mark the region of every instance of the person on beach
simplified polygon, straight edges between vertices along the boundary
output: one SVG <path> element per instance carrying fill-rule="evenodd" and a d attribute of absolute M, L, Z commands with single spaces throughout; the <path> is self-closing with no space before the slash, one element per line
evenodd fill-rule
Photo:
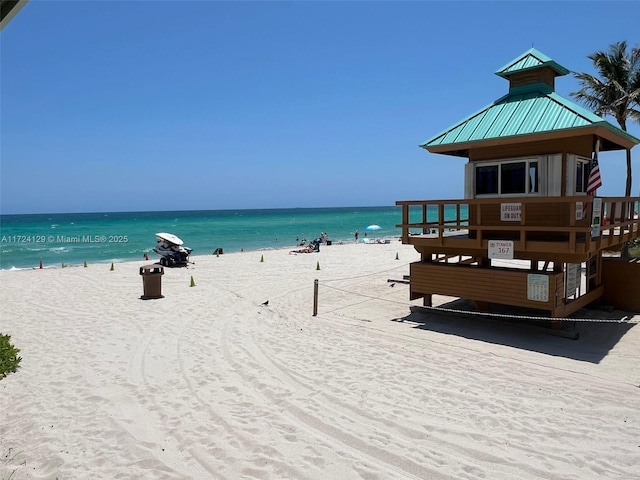
<path fill-rule="evenodd" d="M 312 244 L 307 245 L 309 246 L 297 250 L 293 250 L 289 252 L 290 254 L 295 253 L 313 253 L 315 250 Z"/>
<path fill-rule="evenodd" d="M 308 245 L 307 246 L 301 249 L 295 250 L 293 250 L 289 252 L 290 254 L 295 253 L 308 253 L 319 252 L 320 250 L 320 243 L 318 239 L 308 243 Z"/>
<path fill-rule="evenodd" d="M 359 231 L 357 229 L 355 232 L 355 242 L 359 241 L 358 240 L 359 235 Z"/>

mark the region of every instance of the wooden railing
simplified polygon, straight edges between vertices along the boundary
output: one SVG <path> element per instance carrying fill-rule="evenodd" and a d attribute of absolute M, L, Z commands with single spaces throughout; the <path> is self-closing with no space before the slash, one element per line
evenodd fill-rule
<path fill-rule="evenodd" d="M 397 201 L 396 205 L 402 206 L 402 222 L 396 226 L 401 229 L 402 243 L 409 244 L 436 245 L 445 246 L 455 239 L 459 248 L 461 236 L 465 235 L 466 244 L 475 248 L 484 248 L 488 239 L 512 239 L 517 241 L 520 249 L 526 250 L 528 242 L 551 242 L 568 244 L 568 252 L 577 253 L 576 246 L 580 244 L 580 253 L 593 252 L 606 248 L 617 249 L 627 242 L 640 236 L 638 213 L 640 208 L 640 197 L 608 197 L 575 196 L 571 197 L 546 197 L 542 198 L 518 197 L 482 199 Z M 592 221 L 596 197 L 601 204 L 601 214 Z"/>

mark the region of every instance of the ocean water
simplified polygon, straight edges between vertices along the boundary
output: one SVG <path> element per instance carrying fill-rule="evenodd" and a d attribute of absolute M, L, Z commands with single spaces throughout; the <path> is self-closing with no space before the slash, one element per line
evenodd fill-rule
<path fill-rule="evenodd" d="M 303 240 L 313 240 L 325 231 L 333 242 L 353 241 L 355 231 L 360 230 L 360 241 L 364 238 L 365 228 L 371 224 L 378 224 L 382 230 L 367 233 L 370 238 L 391 238 L 401 236 L 395 225 L 401 223 L 401 208 L 396 206 L 372 207 L 191 211 L 124 212 L 98 213 L 0 215 L 0 269 L 37 268 L 41 260 L 45 267 L 91 263 L 105 263 L 129 260 L 141 260 L 146 252 L 152 261 L 160 258 L 152 250 L 156 241 L 155 232 L 171 232 L 182 239 L 185 245 L 193 249 L 192 255 L 211 254 L 217 248 L 222 248 L 225 253 L 231 252 L 293 247 Z"/>
<path fill-rule="evenodd" d="M 370 207 L 183 211 L 46 214 L 0 215 L 0 268 L 4 270 L 37 268 L 41 260 L 45 267 L 91 263 L 106 263 L 130 260 L 141 260 L 146 252 L 152 261 L 160 258 L 152 250 L 156 242 L 155 232 L 167 232 L 179 236 L 186 246 L 193 249 L 192 255 L 212 254 L 219 247 L 225 252 L 249 251 L 293 247 L 305 239 L 309 242 L 326 232 L 333 243 L 354 241 L 355 230 L 359 230 L 359 241 L 364 239 L 367 225 L 378 224 L 382 229 L 367 233 L 369 238 L 398 238 L 402 232 L 394 226 L 401 223 L 401 207 L 395 206 Z M 445 209 L 445 218 L 455 218 L 455 206 L 450 212 Z M 429 212 L 429 221 L 436 219 L 437 211 Z"/>

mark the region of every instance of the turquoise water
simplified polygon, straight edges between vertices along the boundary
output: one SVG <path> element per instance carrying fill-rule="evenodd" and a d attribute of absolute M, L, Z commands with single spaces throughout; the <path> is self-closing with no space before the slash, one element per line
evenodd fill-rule
<path fill-rule="evenodd" d="M 222 248 L 224 252 L 251 251 L 295 246 L 304 239 L 313 240 L 325 232 L 333 242 L 353 241 L 355 231 L 360 230 L 360 240 L 365 238 L 366 226 L 378 224 L 382 230 L 367 233 L 372 238 L 398 238 L 402 232 L 394 226 L 401 223 L 401 208 L 397 206 L 369 207 L 192 211 L 129 212 L 53 214 L 0 215 L 0 269 L 36 268 L 41 260 L 44 266 L 58 266 L 100 262 L 104 263 L 142 259 L 145 252 L 152 261 L 160 258 L 151 250 L 156 243 L 155 232 L 173 233 L 182 239 L 187 247 L 193 248 L 193 255 L 211 254 L 216 248 Z M 455 218 L 455 207 L 445 209 L 445 219 Z M 438 216 L 435 210 L 428 213 L 429 220 L 433 221 Z M 412 212 L 411 221 L 420 221 L 417 217 Z"/>
<path fill-rule="evenodd" d="M 36 268 L 41 260 L 45 266 L 55 266 L 102 262 L 106 263 L 128 260 L 141 260 L 146 251 L 152 261 L 160 257 L 152 252 L 156 232 L 168 232 L 179 236 L 186 246 L 193 248 L 193 255 L 211 254 L 216 248 L 222 248 L 224 252 L 233 252 L 292 247 L 303 239 L 312 240 L 325 231 L 333 242 L 353 241 L 355 231 L 360 230 L 360 239 L 364 238 L 365 227 L 373 223 L 383 228 L 376 232 L 367 233 L 370 237 L 389 238 L 401 236 L 395 225 L 401 223 L 401 208 L 395 206 L 371 207 L 300 209 L 136 212 L 8 215 L 0 215 L 0 269 Z"/>

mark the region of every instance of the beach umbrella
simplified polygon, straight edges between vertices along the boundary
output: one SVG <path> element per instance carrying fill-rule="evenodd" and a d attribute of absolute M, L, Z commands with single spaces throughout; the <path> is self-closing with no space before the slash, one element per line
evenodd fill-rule
<path fill-rule="evenodd" d="M 383 229 L 378 225 L 374 224 L 373 224 L 366 227 L 365 230 L 370 231 L 375 231 Z"/>

